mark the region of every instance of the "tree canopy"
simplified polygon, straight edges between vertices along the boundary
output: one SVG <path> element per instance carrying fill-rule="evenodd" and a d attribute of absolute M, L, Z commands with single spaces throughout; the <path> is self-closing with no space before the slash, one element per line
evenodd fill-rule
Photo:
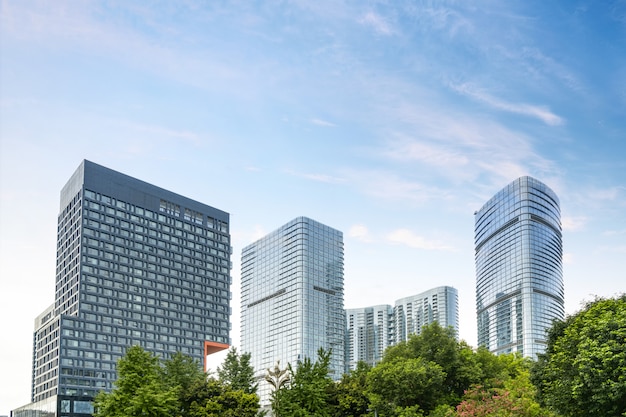
<path fill-rule="evenodd" d="M 233 380 L 247 380 L 241 375 L 247 375 L 251 368 L 240 361 L 236 351 L 232 351 L 231 363 L 235 358 L 239 368 L 227 373 L 229 379 L 223 381 L 209 376 L 201 370 L 200 365 L 190 357 L 179 353 L 174 354 L 169 360 L 161 361 L 155 356 L 138 346 L 128 348 L 125 356 L 118 361 L 118 378 L 111 393 L 100 392 L 94 400 L 95 410 L 95 417 L 237 417 L 256 417 L 259 407 L 259 399 L 249 386 L 234 387 Z"/>
<path fill-rule="evenodd" d="M 563 321 L 554 323 L 548 334 L 548 346 L 545 354 L 540 355 L 534 367 L 532 380 L 539 390 L 539 398 L 541 402 L 566 417 L 600 416 L 607 417 L 626 416 L 626 294 L 615 298 L 597 299 L 588 303 L 582 310 Z"/>

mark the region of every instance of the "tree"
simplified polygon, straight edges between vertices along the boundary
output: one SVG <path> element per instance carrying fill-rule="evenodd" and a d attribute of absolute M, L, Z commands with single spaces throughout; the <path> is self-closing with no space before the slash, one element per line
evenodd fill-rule
<path fill-rule="evenodd" d="M 355 417 L 359 417 L 367 415 L 369 410 L 369 399 L 367 395 L 367 378 L 368 374 L 372 368 L 364 362 L 358 362 L 356 369 L 344 375 L 336 387 L 336 396 L 335 417 L 341 417 L 348 416 Z"/>
<path fill-rule="evenodd" d="M 259 399 L 257 395 L 253 393 L 246 393 L 242 390 L 234 390 L 230 385 L 218 380 L 214 378 L 210 378 L 200 383 L 197 383 L 191 388 L 190 397 L 194 399 L 191 403 L 189 417 L 255 417 L 259 409 Z"/>
<path fill-rule="evenodd" d="M 318 352 L 318 358 L 316 362 L 307 357 L 294 369 L 289 363 L 288 368 L 290 376 L 290 381 L 289 385 L 277 390 L 272 393 L 272 407 L 275 416 L 282 417 L 330 417 L 333 406 L 334 383 L 328 376 L 331 352 L 320 348 Z"/>
<path fill-rule="evenodd" d="M 589 303 L 579 312 L 569 317 L 563 322 L 555 322 L 548 333 L 548 344 L 545 354 L 540 355 L 533 369 L 532 380 L 539 390 L 539 401 L 566 417 L 600 416 L 607 417 L 626 416 L 626 294 L 615 298 L 605 299 L 599 298 Z"/>
<path fill-rule="evenodd" d="M 515 378 L 509 378 L 503 383 L 496 387 L 475 386 L 465 392 L 464 400 L 456 407 L 456 417 L 548 417 L 554 415 L 543 408 L 535 401 L 535 387 L 531 384 L 528 370 L 520 372 Z"/>
<path fill-rule="evenodd" d="M 229 351 L 221 367 L 218 367 L 217 371 L 219 380 L 228 385 L 234 390 L 241 390 L 246 393 L 251 394 L 256 393 L 257 388 L 257 384 L 255 383 L 254 370 L 250 363 L 250 353 L 238 354 L 236 347 L 232 347 Z"/>
<path fill-rule="evenodd" d="M 160 377 L 160 370 L 159 359 L 150 353 L 145 351 L 140 346 L 133 346 L 128 349 L 125 356 L 118 361 L 118 378 L 115 383 L 115 387 L 110 393 L 100 392 L 96 397 L 94 401 L 96 417 L 169 417 L 177 411 L 177 388 L 167 387 Z"/>
<path fill-rule="evenodd" d="M 160 369 L 162 378 L 165 386 L 176 390 L 178 401 L 178 416 L 183 417 L 187 417 L 192 403 L 196 399 L 190 394 L 193 387 L 201 384 L 207 379 L 207 375 L 201 368 L 200 364 L 191 357 L 177 351 L 170 359 L 165 361 L 162 368 Z"/>
<path fill-rule="evenodd" d="M 372 369 L 367 376 L 368 390 L 372 407 L 377 410 L 379 415 L 399 416 L 404 415 L 415 415 L 418 410 L 429 411 L 435 408 L 441 401 L 445 394 L 441 389 L 446 377 L 440 365 L 420 357 L 414 358 L 404 358 L 398 357 L 390 361 L 385 360 Z"/>
<path fill-rule="evenodd" d="M 411 335 L 408 341 L 397 344 L 386 351 L 382 362 L 373 370 L 386 363 L 396 363 L 391 367 L 398 370 L 400 377 L 404 375 L 400 361 L 420 359 L 417 361 L 413 361 L 410 369 L 416 373 L 420 367 L 431 370 L 433 379 L 427 386 L 432 391 L 428 392 L 422 389 L 420 396 L 414 395 L 411 401 L 420 401 L 424 403 L 410 404 L 406 402 L 405 406 L 418 405 L 427 413 L 437 406 L 443 404 L 455 406 L 460 402 L 465 390 L 485 378 L 480 367 L 476 354 L 471 347 L 464 342 L 457 341 L 454 329 L 450 327 L 443 328 L 437 321 L 423 327 L 420 335 Z M 397 392 L 397 397 L 406 396 L 406 392 Z M 437 381 L 440 376 L 444 377 L 437 386 Z"/>

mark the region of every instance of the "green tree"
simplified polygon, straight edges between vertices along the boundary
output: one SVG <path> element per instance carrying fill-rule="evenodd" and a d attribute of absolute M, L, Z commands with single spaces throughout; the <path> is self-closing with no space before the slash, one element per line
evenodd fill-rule
<path fill-rule="evenodd" d="M 476 354 L 472 348 L 463 341 L 457 341 L 454 329 L 450 327 L 444 328 L 436 322 L 423 327 L 420 335 L 411 335 L 408 341 L 393 346 L 386 351 L 383 360 L 379 366 L 386 363 L 405 360 L 420 359 L 421 362 L 413 362 L 412 367 L 414 371 L 421 366 L 433 369 L 433 380 L 429 387 L 433 392 L 423 391 L 419 400 L 425 402 L 410 405 L 420 405 L 426 414 L 441 403 L 455 406 L 460 402 L 465 390 L 489 376 L 484 375 Z M 443 375 L 443 379 L 438 385 L 434 384 L 439 379 L 439 375 Z M 398 362 L 394 366 L 401 371 L 402 364 Z M 401 392 L 397 395 L 407 395 Z M 417 401 L 418 397 L 412 399 Z"/>
<path fill-rule="evenodd" d="M 254 370 L 250 363 L 250 353 L 244 353 L 240 355 L 237 351 L 236 347 L 232 347 L 229 351 L 221 367 L 218 367 L 217 371 L 219 380 L 226 384 L 230 385 L 233 390 L 240 390 L 246 393 L 251 394 L 256 393 L 257 388 L 257 384 L 255 383 Z"/>
<path fill-rule="evenodd" d="M 456 407 L 456 417 L 548 417 L 554 415 L 543 408 L 535 401 L 535 387 L 531 384 L 528 370 L 522 370 L 515 377 L 509 378 L 498 386 L 493 387 L 475 386 L 466 392 L 463 401 Z"/>
<path fill-rule="evenodd" d="M 589 303 L 579 312 L 569 317 L 563 322 L 555 322 L 548 333 L 548 345 L 545 354 L 540 355 L 533 369 L 532 380 L 539 390 L 539 401 L 566 417 L 600 416 L 607 417 L 626 416 L 626 294 L 615 298 L 599 299 Z"/>
<path fill-rule="evenodd" d="M 336 396 L 335 417 L 359 417 L 367 415 L 369 410 L 369 398 L 367 394 L 367 377 L 371 367 L 364 362 L 358 362 L 356 369 L 344 375 L 340 381 L 336 386 Z"/>
<path fill-rule="evenodd" d="M 178 389 L 166 386 L 162 380 L 159 359 L 150 353 L 145 351 L 140 346 L 133 346 L 128 349 L 125 356 L 119 360 L 117 366 L 118 378 L 115 383 L 115 387 L 110 393 L 100 392 L 96 397 L 94 401 L 96 417 L 168 417 L 174 414 L 178 408 L 177 393 Z"/>
<path fill-rule="evenodd" d="M 211 378 L 193 385 L 190 390 L 189 397 L 194 399 L 191 403 L 189 417 L 255 417 L 259 409 L 259 399 L 257 395 L 253 393 L 247 393 L 240 389 L 234 390 L 230 385 L 218 380 L 214 378 Z"/>
<path fill-rule="evenodd" d="M 414 358 L 407 358 L 397 357 L 391 360 L 385 360 L 373 368 L 367 376 L 368 390 L 370 394 L 371 407 L 375 409 L 379 415 L 386 416 L 421 415 L 421 410 L 428 412 L 436 407 L 441 401 L 445 394 L 441 389 L 445 380 L 446 376 L 440 365 L 420 357 Z"/>
<path fill-rule="evenodd" d="M 201 365 L 190 356 L 177 352 L 170 359 L 165 361 L 161 369 L 161 375 L 165 386 L 176 390 L 178 401 L 178 409 L 177 416 L 184 417 L 188 416 L 191 405 L 195 399 L 191 394 L 193 387 L 200 384 L 207 379 L 207 374 L 201 369 Z"/>
<path fill-rule="evenodd" d="M 331 352 L 320 348 L 317 361 L 313 362 L 310 358 L 306 358 L 294 369 L 289 363 L 290 384 L 273 392 L 271 402 L 274 415 L 280 417 L 330 417 L 335 399 L 333 397 L 335 391 L 334 382 L 328 377 Z"/>

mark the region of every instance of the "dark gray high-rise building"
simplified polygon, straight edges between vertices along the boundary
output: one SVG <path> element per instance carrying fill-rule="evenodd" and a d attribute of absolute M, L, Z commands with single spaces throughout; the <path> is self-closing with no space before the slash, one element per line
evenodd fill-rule
<path fill-rule="evenodd" d="M 165 359 L 175 352 L 182 352 L 203 363 L 207 354 L 226 348 L 229 344 L 230 315 L 231 253 L 228 213 L 84 160 L 62 190 L 58 223 L 55 302 L 35 320 L 33 359 L 32 403 L 13 411 L 13 417 L 47 416 L 70 417 L 89 415 L 94 411 L 90 402 L 98 391 L 111 389 L 116 376 L 115 363 L 130 345 L 139 345 Z"/>
<path fill-rule="evenodd" d="M 546 343 L 546 332 L 554 319 L 564 319 L 564 287 L 562 269 L 562 242 L 559 199 L 551 189 L 536 179 L 527 176 L 516 179 L 491 198 L 475 215 L 476 296 L 478 328 L 478 344 L 485 346 L 494 353 L 518 352 L 529 358 L 545 351 Z"/>

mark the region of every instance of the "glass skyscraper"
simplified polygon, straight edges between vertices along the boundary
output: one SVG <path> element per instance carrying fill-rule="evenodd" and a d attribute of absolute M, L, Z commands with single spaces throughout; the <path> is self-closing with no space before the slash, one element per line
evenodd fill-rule
<path fill-rule="evenodd" d="M 84 160 L 62 190 L 58 220 L 55 302 L 35 319 L 33 362 L 32 403 L 13 411 L 13 417 L 48 416 L 69 417 L 90 415 L 93 411 L 91 401 L 98 391 L 111 389 L 116 376 L 115 365 L 130 345 L 139 345 L 165 359 L 175 352 L 182 352 L 203 363 L 207 354 L 229 346 L 230 313 L 231 253 L 228 213 Z"/>
<path fill-rule="evenodd" d="M 393 308 L 389 305 L 378 305 L 364 308 L 346 309 L 347 330 L 346 331 L 346 372 L 356 369 L 357 364 L 361 361 L 373 366 L 382 360 L 383 354 L 386 348 L 392 345 L 394 340 L 393 315 Z"/>
<path fill-rule="evenodd" d="M 407 340 L 411 334 L 420 335 L 423 326 L 437 322 L 443 327 L 452 327 L 458 336 L 459 329 L 458 304 L 458 292 L 455 288 L 448 286 L 440 286 L 418 294 L 397 300 L 394 307 L 387 305 L 380 305 L 362 308 L 346 309 L 347 328 L 346 333 L 346 372 L 356 369 L 357 363 L 361 361 L 373 366 L 382 360 L 384 352 L 388 347 Z"/>
<path fill-rule="evenodd" d="M 478 344 L 486 346 L 491 352 L 500 353 L 518 352 L 527 358 L 546 351 L 546 332 L 554 319 L 564 319 L 564 287 L 562 269 L 562 241 L 559 200 L 551 189 L 536 179 L 526 176 L 515 180 L 492 197 L 475 215 L 476 304 L 477 308 Z"/>
<path fill-rule="evenodd" d="M 409 334 L 414 334 L 419 335 L 423 326 L 437 321 L 442 327 L 453 327 L 457 335 L 459 331 L 458 302 L 458 292 L 455 288 L 448 286 L 437 287 L 416 295 L 403 298 L 396 301 L 394 308 L 394 343 L 397 343 L 408 340 Z"/>
<path fill-rule="evenodd" d="M 242 351 L 251 353 L 251 364 L 254 368 L 258 382 L 258 392 L 262 407 L 268 407 L 271 392 L 269 384 L 264 379 L 268 369 L 273 369 L 278 360 L 282 369 L 289 363 L 295 368 L 305 357 L 316 361 L 318 349 L 332 350 L 330 368 L 331 378 L 340 379 L 344 370 L 344 351 L 345 313 L 343 307 L 344 282 L 343 277 L 343 266 L 344 252 L 342 232 L 305 217 L 299 217 L 242 249 L 241 335 Z"/>

